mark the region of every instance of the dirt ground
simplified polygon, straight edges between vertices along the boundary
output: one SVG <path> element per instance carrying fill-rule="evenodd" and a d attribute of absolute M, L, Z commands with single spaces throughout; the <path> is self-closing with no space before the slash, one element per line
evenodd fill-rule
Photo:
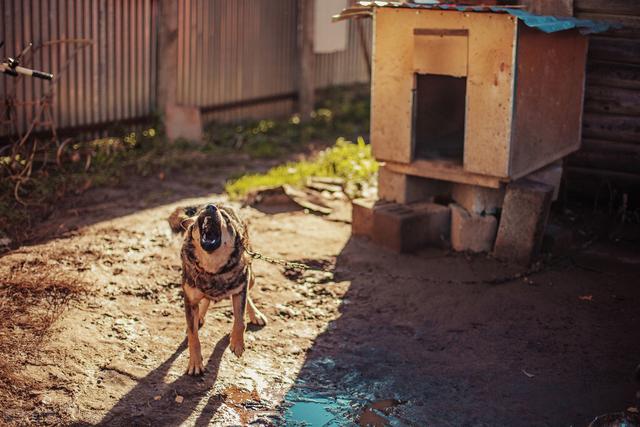
<path fill-rule="evenodd" d="M 40 229 L 40 239 L 0 257 L 0 276 L 17 269 L 40 268 L 74 274 L 88 285 L 88 292 L 59 318 L 38 356 L 25 365 L 21 374 L 34 381 L 37 404 L 28 410 L 2 411 L 2 423 L 136 425 L 345 425 L 354 424 L 426 426 L 585 426 L 594 416 L 631 407 L 636 387 L 629 377 L 640 360 L 640 255 L 637 248 L 598 242 L 565 259 L 557 259 L 538 273 L 519 280 L 490 282 L 521 271 L 486 256 L 472 256 L 431 249 L 412 255 L 397 255 L 350 235 L 348 204 L 344 203 L 345 217 L 329 219 L 299 211 L 268 213 L 245 207 L 240 212 L 248 220 L 255 249 L 266 255 L 305 262 L 318 269 L 300 273 L 256 260 L 257 281 L 254 300 L 271 322 L 264 328 L 247 332 L 247 351 L 239 360 L 227 348 L 232 319 L 229 301 L 211 307 L 200 333 L 208 373 L 200 379 L 186 376 L 185 324 L 180 287 L 179 237 L 172 235 L 165 220 L 175 206 L 223 199 L 217 193 L 228 171 L 222 170 L 195 185 L 186 177 L 151 178 L 114 189 L 93 190 L 64 202 Z"/>

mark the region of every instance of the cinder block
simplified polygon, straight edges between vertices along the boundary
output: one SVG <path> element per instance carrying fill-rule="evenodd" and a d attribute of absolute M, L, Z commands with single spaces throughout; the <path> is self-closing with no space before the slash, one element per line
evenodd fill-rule
<path fill-rule="evenodd" d="M 450 228 L 450 211 L 448 207 L 429 203 L 421 203 L 408 205 L 394 203 L 390 203 L 374 210 L 373 217 L 373 229 L 372 238 L 374 242 L 397 252 L 411 252 L 429 244 L 440 246 L 448 239 Z"/>
<path fill-rule="evenodd" d="M 508 185 L 506 191 L 494 251 L 496 257 L 523 264 L 530 264 L 539 253 L 545 228 L 549 213 L 553 194 L 553 187 L 525 179 L 521 179 Z"/>
<path fill-rule="evenodd" d="M 460 205 L 454 203 L 450 205 L 451 211 L 451 242 L 452 248 L 456 251 L 487 252 L 492 250 L 495 241 L 498 223 L 496 217 L 489 215 L 482 215 L 468 211 Z"/>
<path fill-rule="evenodd" d="M 473 185 L 454 183 L 452 190 L 452 198 L 456 203 L 471 213 L 480 214 L 484 213 L 489 214 L 495 214 L 500 207 L 502 207 L 505 192 L 504 188 L 497 189 L 481 187 Z"/>
<path fill-rule="evenodd" d="M 530 174 L 526 178 L 532 181 L 538 182 L 552 186 L 554 189 L 552 200 L 556 201 L 558 198 L 563 172 L 563 165 L 562 161 L 557 161 Z"/>
<path fill-rule="evenodd" d="M 372 236 L 374 216 L 374 211 L 389 203 L 389 202 L 378 200 L 371 198 L 361 198 L 352 200 L 352 235 L 359 236 L 366 236 L 370 237 Z"/>
<path fill-rule="evenodd" d="M 432 201 L 435 197 L 440 196 L 449 195 L 451 191 L 451 183 L 444 181 L 435 180 L 391 172 L 387 167 L 383 166 L 379 168 L 378 177 L 378 195 L 380 199 L 392 202 L 405 204 L 424 201 Z"/>
<path fill-rule="evenodd" d="M 415 211 L 422 215 L 422 219 L 421 226 L 418 232 L 423 243 L 423 245 L 441 247 L 448 246 L 450 237 L 451 223 L 451 211 L 449 207 L 433 203 L 423 202 L 410 205 Z"/>

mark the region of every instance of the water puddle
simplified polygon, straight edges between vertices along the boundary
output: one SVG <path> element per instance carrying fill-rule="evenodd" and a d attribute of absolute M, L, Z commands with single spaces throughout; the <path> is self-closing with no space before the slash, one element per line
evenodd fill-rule
<path fill-rule="evenodd" d="M 372 426 L 402 426 L 407 425 L 393 415 L 394 408 L 404 402 L 394 399 L 378 400 L 370 403 L 357 399 L 334 395 L 307 388 L 295 388 L 287 394 L 284 405 L 285 409 L 282 419 L 285 425 L 293 427 L 335 427 L 349 425 Z"/>

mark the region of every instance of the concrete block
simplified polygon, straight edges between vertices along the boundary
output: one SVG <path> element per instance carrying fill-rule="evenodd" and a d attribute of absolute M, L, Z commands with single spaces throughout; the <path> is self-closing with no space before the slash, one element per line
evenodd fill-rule
<path fill-rule="evenodd" d="M 497 218 L 491 215 L 482 215 L 468 211 L 460 205 L 454 203 L 450 205 L 451 211 L 451 243 L 452 247 L 455 251 L 488 252 L 492 250 L 496 236 L 498 225 Z"/>
<path fill-rule="evenodd" d="M 563 165 L 561 160 L 553 163 L 530 174 L 526 178 L 532 181 L 543 183 L 554 187 L 554 191 L 552 199 L 555 202 L 558 198 L 559 192 L 562 180 L 563 170 Z"/>
<path fill-rule="evenodd" d="M 427 245 L 441 246 L 448 238 L 450 230 L 450 211 L 448 207 L 430 203 L 406 204 L 389 203 L 373 211 L 373 227 L 372 240 L 378 244 L 398 252 L 411 252 Z"/>
<path fill-rule="evenodd" d="M 435 180 L 396 173 L 383 166 L 379 168 L 378 177 L 378 196 L 380 199 L 392 202 L 405 204 L 423 201 L 432 201 L 435 197 L 440 196 L 449 195 L 451 191 L 451 183 L 444 181 Z"/>
<path fill-rule="evenodd" d="M 181 138 L 191 141 L 201 142 L 203 138 L 203 129 L 202 120 L 199 108 L 195 107 L 188 107 L 173 105 L 166 105 L 164 113 L 164 124 L 167 137 L 170 141 Z"/>
<path fill-rule="evenodd" d="M 452 197 L 455 202 L 468 211 L 475 214 L 495 214 L 498 209 L 502 207 L 505 192 L 504 188 L 497 189 L 481 187 L 473 185 L 454 183 L 452 190 Z"/>
<path fill-rule="evenodd" d="M 352 200 L 352 235 L 359 236 L 365 236 L 372 237 L 374 218 L 374 211 L 381 208 L 389 203 L 389 202 L 379 200 L 371 198 L 361 198 Z"/>
<path fill-rule="evenodd" d="M 525 179 L 521 179 L 508 185 L 506 191 L 494 251 L 496 257 L 523 264 L 530 264 L 539 253 L 545 228 L 549 214 L 553 192 L 553 187 Z"/>

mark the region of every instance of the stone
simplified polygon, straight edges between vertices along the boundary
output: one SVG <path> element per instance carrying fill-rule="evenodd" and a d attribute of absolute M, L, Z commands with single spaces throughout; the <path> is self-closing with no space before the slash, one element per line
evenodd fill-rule
<path fill-rule="evenodd" d="M 417 177 L 398 173 L 391 171 L 386 166 L 380 166 L 378 174 L 378 197 L 383 200 L 405 204 L 423 201 L 433 201 L 434 197 L 449 195 L 451 191 L 451 185 L 449 182 Z"/>
<path fill-rule="evenodd" d="M 352 200 L 352 235 L 357 236 L 365 236 L 370 237 L 372 236 L 374 220 L 374 210 L 379 209 L 388 203 L 388 202 L 383 201 L 371 198 L 360 198 Z"/>
<path fill-rule="evenodd" d="M 498 258 L 526 265 L 530 264 L 539 253 L 550 209 L 554 187 L 525 179 L 520 179 L 507 186 L 504 202 L 494 249 L 494 254 Z"/>
<path fill-rule="evenodd" d="M 552 201 L 556 201 L 558 199 L 563 173 L 563 166 L 562 161 L 558 161 L 529 174 L 526 178 L 532 181 L 543 183 L 554 187 L 554 191 Z"/>
<path fill-rule="evenodd" d="M 450 205 L 451 211 L 451 246 L 456 251 L 468 251 L 478 253 L 491 251 L 495 240 L 498 226 L 497 217 L 490 215 L 482 215 L 468 211 L 463 207 L 454 203 Z"/>
<path fill-rule="evenodd" d="M 431 203 L 403 204 L 389 203 L 375 210 L 373 214 L 373 227 L 372 240 L 378 244 L 398 252 L 411 252 L 428 245 L 442 246 L 448 239 L 450 228 L 450 211 L 448 207 Z"/>
<path fill-rule="evenodd" d="M 468 211 L 475 214 L 495 214 L 502 206 L 505 192 L 504 188 L 496 189 L 483 187 L 474 185 L 455 183 L 452 188 L 452 199 L 459 205 Z"/>
<path fill-rule="evenodd" d="M 189 107 L 173 105 L 166 105 L 164 113 L 164 121 L 167 138 L 171 141 L 178 139 L 184 139 L 191 141 L 201 142 L 203 138 L 203 130 L 202 119 L 199 108 L 195 107 Z"/>

